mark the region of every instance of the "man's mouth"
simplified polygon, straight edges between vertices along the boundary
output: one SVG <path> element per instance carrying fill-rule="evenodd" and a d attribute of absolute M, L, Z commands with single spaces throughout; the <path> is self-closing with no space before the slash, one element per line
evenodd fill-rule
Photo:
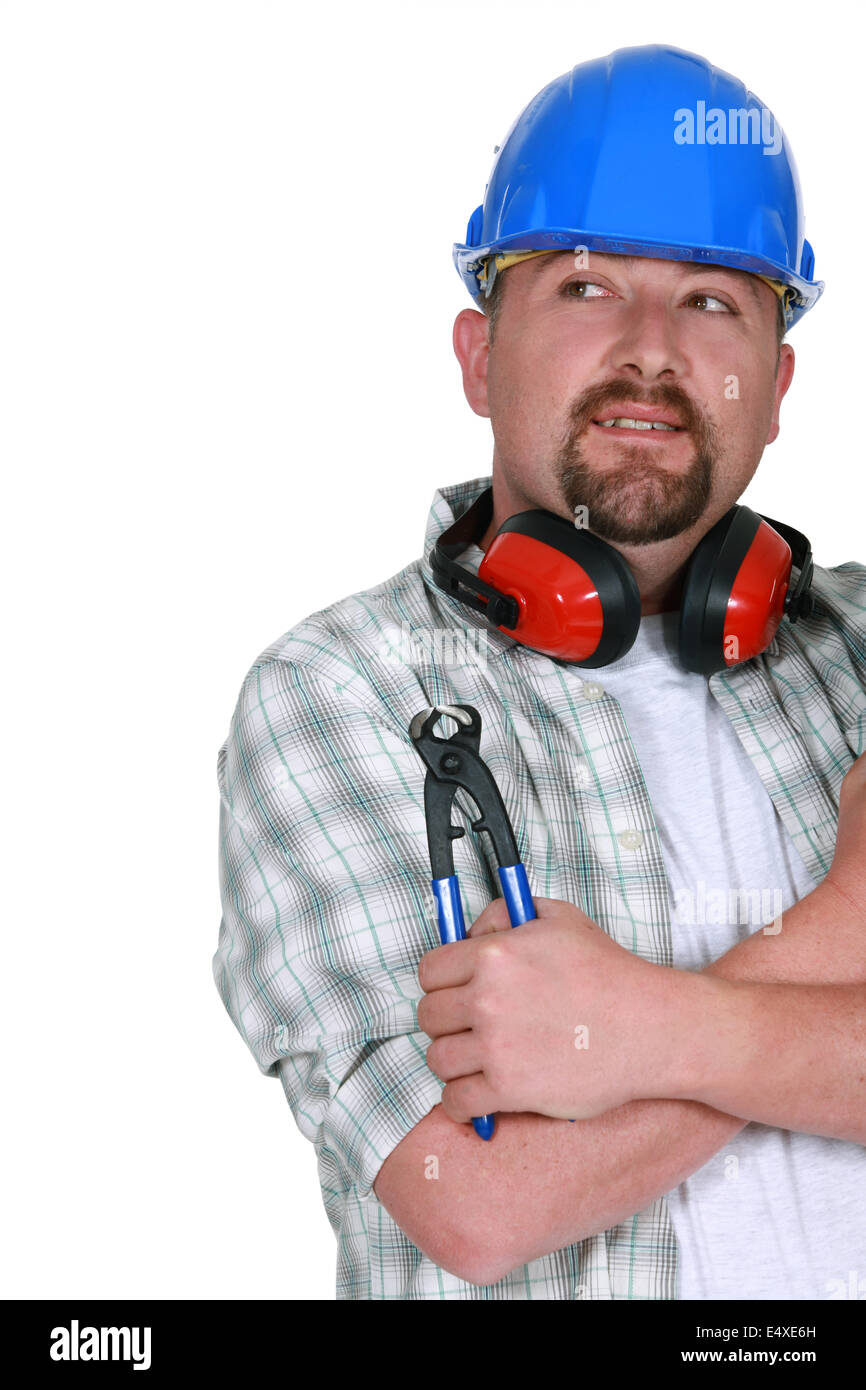
<path fill-rule="evenodd" d="M 624 401 L 620 403 L 619 409 L 614 405 L 603 408 L 601 414 L 593 419 L 592 423 L 615 433 L 625 430 L 662 433 L 663 432 L 686 432 L 680 413 L 673 407 L 646 404 L 635 402 Z"/>
<path fill-rule="evenodd" d="M 628 417 L 616 417 L 602 421 L 592 420 L 593 425 L 606 431 L 616 437 L 624 437 L 631 433 L 639 431 L 647 435 L 666 433 L 680 433 L 687 432 L 684 427 L 660 421 L 653 421 Z"/>

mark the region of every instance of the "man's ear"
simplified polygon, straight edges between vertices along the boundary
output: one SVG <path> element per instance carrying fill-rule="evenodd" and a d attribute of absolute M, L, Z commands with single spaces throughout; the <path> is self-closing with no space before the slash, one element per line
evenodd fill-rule
<path fill-rule="evenodd" d="M 779 415 L 781 402 L 790 385 L 794 373 L 795 357 L 793 348 L 788 344 L 782 343 L 780 350 L 780 357 L 776 377 L 772 420 L 766 443 L 772 443 L 779 434 Z"/>
<path fill-rule="evenodd" d="M 489 418 L 490 414 L 487 395 L 487 371 L 489 347 L 488 338 L 489 322 L 485 314 L 477 310 L 465 309 L 459 313 L 454 323 L 452 340 L 454 351 L 461 365 L 464 393 L 471 408 L 477 415 Z"/>

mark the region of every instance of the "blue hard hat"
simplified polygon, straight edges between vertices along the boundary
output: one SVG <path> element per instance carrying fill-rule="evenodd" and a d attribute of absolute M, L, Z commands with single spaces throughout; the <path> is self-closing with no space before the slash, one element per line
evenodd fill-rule
<path fill-rule="evenodd" d="M 820 298 L 825 282 L 812 280 L 814 253 L 804 234 L 804 217 L 797 169 L 789 142 L 768 108 L 743 83 L 695 53 L 661 44 L 619 49 L 607 56 L 581 63 L 543 88 L 515 120 L 496 155 L 483 200 L 470 217 L 465 243 L 453 245 L 454 262 L 474 301 L 491 285 L 486 260 L 496 252 L 584 247 L 602 252 L 696 261 L 739 268 L 785 284 L 786 318 L 790 327 Z"/>

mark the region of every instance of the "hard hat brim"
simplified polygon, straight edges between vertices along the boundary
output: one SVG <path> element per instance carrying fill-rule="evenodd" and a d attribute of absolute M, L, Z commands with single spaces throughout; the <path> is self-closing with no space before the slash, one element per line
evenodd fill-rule
<path fill-rule="evenodd" d="M 476 302 L 483 297 L 478 275 L 485 259 L 495 252 L 526 250 L 576 251 L 579 247 L 609 254 L 635 255 L 658 259 L 687 260 L 733 268 L 777 280 L 793 289 L 788 308 L 789 328 L 814 305 L 824 290 L 825 282 L 808 280 L 794 273 L 786 266 L 765 256 L 753 255 L 732 247 L 663 243 L 594 233 L 577 229 L 547 227 L 515 233 L 478 247 L 456 242 L 453 246 L 453 261 L 465 285 Z"/>

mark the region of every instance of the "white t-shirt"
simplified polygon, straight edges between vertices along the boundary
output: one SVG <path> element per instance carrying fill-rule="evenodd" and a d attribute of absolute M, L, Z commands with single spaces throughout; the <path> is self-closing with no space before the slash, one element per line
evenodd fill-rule
<path fill-rule="evenodd" d="M 709 690 L 707 677 L 685 671 L 677 657 L 678 612 L 643 618 L 635 644 L 626 656 L 592 675 L 620 704 L 649 792 L 670 885 L 675 967 L 698 970 L 765 925 L 777 925 L 774 920 L 815 886 L 731 724 Z M 679 1246 L 679 1297 L 683 1299 L 820 1299 L 866 1296 L 866 1149 L 852 1142 L 798 1133 L 751 1122 L 712 1159 L 667 1195 Z"/>

